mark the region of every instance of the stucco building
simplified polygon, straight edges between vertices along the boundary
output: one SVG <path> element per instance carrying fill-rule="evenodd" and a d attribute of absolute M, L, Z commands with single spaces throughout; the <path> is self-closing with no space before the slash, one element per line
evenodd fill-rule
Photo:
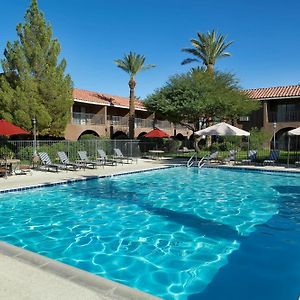
<path fill-rule="evenodd" d="M 128 134 L 129 98 L 78 89 L 74 89 L 73 94 L 74 100 L 74 104 L 72 108 L 72 118 L 65 131 L 65 138 L 69 140 L 75 140 L 79 139 L 81 135 L 90 133 L 100 137 L 111 138 L 127 138 Z M 300 85 L 251 89 L 245 91 L 253 101 L 259 101 L 261 105 L 260 109 L 251 113 L 249 116 L 244 116 L 239 119 L 238 123 L 243 129 L 248 130 L 254 127 L 263 129 L 271 135 L 275 132 L 277 149 L 287 149 L 287 132 L 300 126 Z M 153 127 L 153 122 L 154 116 L 145 109 L 142 102 L 136 100 L 135 136 L 138 137 L 150 131 Z M 157 120 L 155 126 L 165 131 L 171 136 L 177 136 L 189 138 L 192 132 L 185 127 L 176 125 L 164 120 Z"/>
<path fill-rule="evenodd" d="M 259 101 L 261 104 L 261 108 L 250 115 L 245 117 L 241 117 L 239 122 L 245 130 L 249 130 L 253 127 L 261 128 L 273 135 L 275 132 L 276 148 L 279 149 L 287 149 L 288 138 L 287 133 L 289 130 L 300 127 L 300 85 L 292 85 L 290 86 L 285 86 L 264 88 L 250 89 L 245 91 L 253 101 Z"/>
<path fill-rule="evenodd" d="M 129 99 L 124 97 L 116 96 L 90 91 L 78 89 L 74 89 L 73 94 L 74 104 L 72 108 L 72 116 L 71 121 L 67 126 L 65 132 L 65 138 L 68 140 L 78 140 L 82 134 L 92 134 L 96 136 L 108 138 L 128 138 L 128 132 Z M 136 101 L 135 136 L 138 137 L 148 132 L 153 129 L 153 121 L 154 117 L 152 113 L 148 112 L 140 101 Z M 155 126 L 165 131 L 171 136 L 188 137 L 193 133 L 185 127 L 173 124 L 164 120 L 156 120 Z"/>

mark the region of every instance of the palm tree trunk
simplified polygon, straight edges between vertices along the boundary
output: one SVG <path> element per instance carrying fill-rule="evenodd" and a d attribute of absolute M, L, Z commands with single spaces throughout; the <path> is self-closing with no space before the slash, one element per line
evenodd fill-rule
<path fill-rule="evenodd" d="M 134 79 L 132 78 L 131 78 L 128 84 L 130 89 L 129 106 L 129 137 L 130 139 L 134 139 L 135 137 L 135 98 L 135 89 L 136 83 Z"/>
<path fill-rule="evenodd" d="M 212 64 L 207 64 L 206 67 L 208 68 L 205 70 L 209 73 L 213 74 L 214 72 L 214 65 Z"/>

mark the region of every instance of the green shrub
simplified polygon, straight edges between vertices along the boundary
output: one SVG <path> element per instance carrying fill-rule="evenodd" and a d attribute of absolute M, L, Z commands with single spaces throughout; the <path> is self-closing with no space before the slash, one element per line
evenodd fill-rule
<path fill-rule="evenodd" d="M 32 160 L 33 152 L 33 148 L 32 146 L 28 146 L 26 147 L 22 147 L 18 152 L 18 158 L 24 161 L 24 160 L 26 161 L 30 161 Z"/>
<path fill-rule="evenodd" d="M 258 150 L 266 148 L 268 145 L 272 135 L 271 134 L 259 129 L 255 127 L 250 130 L 250 138 L 249 136 L 250 142 L 250 148 Z"/>
<path fill-rule="evenodd" d="M 173 153 L 177 152 L 182 143 L 181 141 L 174 139 L 169 139 L 164 141 L 164 149 L 166 152 L 170 152 Z"/>
<path fill-rule="evenodd" d="M 100 138 L 101 137 L 91 134 L 83 134 L 82 137 L 81 135 L 79 140 L 99 140 Z"/>
<path fill-rule="evenodd" d="M 14 156 L 13 146 L 9 144 L 1 144 L 0 147 L 0 158 L 13 158 Z"/>

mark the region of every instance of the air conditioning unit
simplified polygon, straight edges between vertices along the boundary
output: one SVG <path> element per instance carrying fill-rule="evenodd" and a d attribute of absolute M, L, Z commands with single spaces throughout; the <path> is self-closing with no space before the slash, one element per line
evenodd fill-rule
<path fill-rule="evenodd" d="M 250 120 L 249 116 L 241 116 L 239 119 L 239 121 L 244 122 L 248 122 Z"/>

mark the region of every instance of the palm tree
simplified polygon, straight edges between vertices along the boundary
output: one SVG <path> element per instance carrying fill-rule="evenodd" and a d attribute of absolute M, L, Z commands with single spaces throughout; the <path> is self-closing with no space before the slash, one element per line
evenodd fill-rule
<path fill-rule="evenodd" d="M 120 68 L 126 72 L 130 75 L 130 79 L 128 83 L 130 90 L 130 95 L 129 100 L 130 98 L 129 113 L 129 137 L 134 140 L 135 110 L 135 88 L 136 84 L 135 77 L 138 72 L 146 70 L 156 66 L 151 64 L 147 65 L 144 65 L 145 59 L 146 58 L 142 55 L 137 54 L 130 51 L 130 53 L 126 55 L 127 54 L 125 54 L 123 59 L 118 59 L 114 61 L 117 65 Z"/>
<path fill-rule="evenodd" d="M 191 39 L 191 42 L 194 48 L 185 48 L 181 51 L 189 53 L 197 57 L 198 58 L 191 58 L 185 59 L 182 63 L 182 65 L 187 64 L 193 62 L 197 62 L 201 61 L 205 65 L 208 72 L 214 72 L 214 67 L 216 60 L 222 57 L 230 56 L 231 54 L 229 52 L 225 52 L 226 48 L 228 48 L 234 41 L 227 42 L 225 41 L 226 37 L 222 35 L 218 35 L 214 29 L 211 33 L 209 31 L 205 34 L 198 32 L 198 39 Z"/>

